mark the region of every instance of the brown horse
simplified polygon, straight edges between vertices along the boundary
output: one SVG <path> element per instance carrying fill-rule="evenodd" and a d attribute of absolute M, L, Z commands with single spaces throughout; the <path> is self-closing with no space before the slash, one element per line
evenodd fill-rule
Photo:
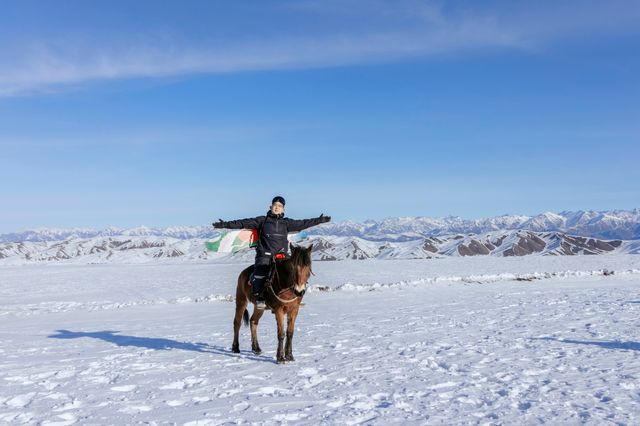
<path fill-rule="evenodd" d="M 312 245 L 307 248 L 291 245 L 291 257 L 283 260 L 275 260 L 275 267 L 269 280 L 266 284 L 264 290 L 267 307 L 275 314 L 277 325 L 278 348 L 277 353 L 277 362 L 294 361 L 292 353 L 292 341 L 296 319 L 309 277 L 312 273 L 311 266 L 311 257 Z M 250 324 L 252 347 L 253 353 L 260 354 L 261 350 L 257 337 L 257 329 L 259 321 L 265 310 L 255 310 L 255 297 L 252 293 L 249 278 L 254 269 L 253 265 L 243 270 L 239 275 L 236 293 L 236 308 L 234 322 L 234 338 L 232 348 L 233 353 L 239 353 L 239 332 L 242 319 L 246 325 Z M 250 320 L 247 306 L 249 302 L 254 303 L 254 310 Z M 284 327 L 285 315 L 287 316 L 286 344 L 283 350 L 285 334 Z"/>

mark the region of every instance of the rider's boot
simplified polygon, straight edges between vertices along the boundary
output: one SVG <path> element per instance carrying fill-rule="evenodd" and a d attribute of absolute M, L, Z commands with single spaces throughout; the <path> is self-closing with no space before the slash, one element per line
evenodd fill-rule
<path fill-rule="evenodd" d="M 264 277 L 259 277 L 255 279 L 252 284 L 253 291 L 256 301 L 255 305 L 256 309 L 262 310 L 266 308 L 266 306 L 263 289 L 264 285 Z"/>
<path fill-rule="evenodd" d="M 265 284 L 269 271 L 268 266 L 258 265 L 254 273 L 251 278 L 252 291 L 256 299 L 256 303 L 255 305 L 256 309 L 262 310 L 266 308 L 264 293 Z"/>
<path fill-rule="evenodd" d="M 256 294 L 255 293 L 256 301 L 256 309 L 260 310 L 264 310 L 266 308 L 266 304 L 263 292 L 261 292 Z"/>

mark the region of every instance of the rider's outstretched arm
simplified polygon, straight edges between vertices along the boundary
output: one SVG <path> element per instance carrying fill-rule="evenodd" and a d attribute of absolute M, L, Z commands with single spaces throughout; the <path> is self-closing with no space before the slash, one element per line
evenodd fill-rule
<path fill-rule="evenodd" d="M 331 216 L 325 216 L 322 214 L 316 218 L 296 220 L 294 219 L 287 219 L 287 226 L 288 232 L 297 232 L 319 224 L 325 223 L 331 220 Z"/>
<path fill-rule="evenodd" d="M 249 218 L 237 220 L 228 221 L 224 221 L 221 219 L 217 222 L 212 223 L 214 228 L 235 229 L 258 229 L 264 221 L 264 216 L 259 216 L 254 218 Z"/>

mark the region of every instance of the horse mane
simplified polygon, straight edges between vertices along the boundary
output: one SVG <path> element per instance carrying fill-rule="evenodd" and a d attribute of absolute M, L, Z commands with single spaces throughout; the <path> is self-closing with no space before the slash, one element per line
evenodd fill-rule
<path fill-rule="evenodd" d="M 291 262 L 293 266 L 297 266 L 310 267 L 311 265 L 311 257 L 305 248 L 299 246 L 295 246 L 291 245 Z"/>

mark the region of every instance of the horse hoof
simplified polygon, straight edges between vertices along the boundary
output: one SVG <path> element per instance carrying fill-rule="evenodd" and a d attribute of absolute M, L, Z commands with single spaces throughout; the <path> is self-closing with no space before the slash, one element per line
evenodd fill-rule
<path fill-rule="evenodd" d="M 233 346 L 232 348 L 232 352 L 235 353 L 240 353 L 240 351 L 239 346 Z"/>
<path fill-rule="evenodd" d="M 277 360 L 277 364 L 283 364 L 285 363 L 285 359 L 283 358 L 278 358 Z"/>
<path fill-rule="evenodd" d="M 263 352 L 259 349 L 257 349 L 252 350 L 255 355 L 259 355 Z"/>
<path fill-rule="evenodd" d="M 295 361 L 295 360 L 293 356 L 288 356 L 284 359 L 288 362 L 292 362 Z"/>

